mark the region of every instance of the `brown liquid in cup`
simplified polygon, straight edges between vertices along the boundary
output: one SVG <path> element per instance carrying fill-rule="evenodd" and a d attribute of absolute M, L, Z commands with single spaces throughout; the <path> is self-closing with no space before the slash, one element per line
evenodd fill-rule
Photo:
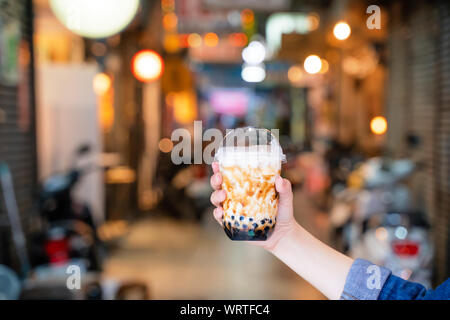
<path fill-rule="evenodd" d="M 220 169 L 223 179 L 222 187 L 226 193 L 226 199 L 223 203 L 224 214 L 223 217 L 223 224 L 226 234 L 233 240 L 266 240 L 272 232 L 275 226 L 278 207 L 278 195 L 275 189 L 275 176 L 281 173 L 279 167 L 266 166 L 264 167 L 257 167 L 233 165 L 234 166 L 221 166 Z"/>

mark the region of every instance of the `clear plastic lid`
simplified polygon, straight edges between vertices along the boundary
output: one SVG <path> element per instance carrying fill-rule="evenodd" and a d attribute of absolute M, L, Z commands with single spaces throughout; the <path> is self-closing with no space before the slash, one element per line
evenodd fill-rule
<path fill-rule="evenodd" d="M 224 165 L 248 165 L 253 166 L 272 165 L 280 166 L 282 162 L 286 162 L 286 157 L 283 152 L 278 140 L 274 133 L 264 128 L 245 127 L 229 130 L 225 136 L 215 155 L 215 160 Z"/>

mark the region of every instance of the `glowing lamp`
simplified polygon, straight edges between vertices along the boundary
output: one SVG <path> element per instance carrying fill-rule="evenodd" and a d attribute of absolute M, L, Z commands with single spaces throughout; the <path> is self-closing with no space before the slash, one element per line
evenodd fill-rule
<path fill-rule="evenodd" d="M 121 32 L 133 19 L 139 7 L 139 0 L 50 0 L 50 6 L 55 15 L 62 24 L 74 33 L 87 38 L 105 38 Z"/>
<path fill-rule="evenodd" d="M 387 122 L 385 118 L 381 116 L 376 116 L 378 117 L 375 117 L 371 120 L 370 125 L 371 131 L 375 134 L 380 135 L 386 133 L 387 129 Z"/>
<path fill-rule="evenodd" d="M 163 70 L 164 66 L 163 61 L 159 54 L 154 51 L 150 50 L 141 50 L 135 54 L 133 58 L 131 63 L 133 75 L 140 81 L 144 82 L 148 82 L 153 81 L 161 77 Z"/>
<path fill-rule="evenodd" d="M 266 54 L 266 50 L 264 45 L 261 42 L 257 41 L 252 41 L 242 52 L 242 57 L 245 62 L 249 64 L 255 64 L 255 65 L 263 62 L 265 58 Z"/>
<path fill-rule="evenodd" d="M 337 40 L 344 40 L 348 38 L 349 37 L 351 33 L 351 29 L 349 25 L 345 22 L 339 22 L 334 26 L 333 33 Z"/>
<path fill-rule="evenodd" d="M 264 67 L 261 63 L 260 65 L 244 65 L 241 72 L 241 76 L 244 81 L 251 83 L 256 83 L 261 82 L 265 79 L 266 75 L 266 72 Z"/>
<path fill-rule="evenodd" d="M 103 73 L 98 73 L 93 79 L 93 86 L 94 92 L 98 95 L 102 95 L 106 93 L 109 89 L 111 86 L 111 80 L 109 76 L 107 74 Z"/>
<path fill-rule="evenodd" d="M 307 57 L 304 62 L 304 68 L 307 73 L 312 74 L 317 74 L 322 68 L 322 62 L 321 58 L 316 55 L 311 55 Z"/>

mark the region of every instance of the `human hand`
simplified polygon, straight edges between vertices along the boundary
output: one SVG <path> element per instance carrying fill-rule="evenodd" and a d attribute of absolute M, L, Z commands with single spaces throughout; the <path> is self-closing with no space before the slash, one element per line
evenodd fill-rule
<path fill-rule="evenodd" d="M 291 184 L 288 180 L 277 176 L 275 180 L 275 186 L 276 190 L 279 194 L 279 199 L 277 221 L 273 232 L 267 241 L 245 241 L 251 244 L 262 247 L 270 251 L 274 250 L 279 241 L 291 231 L 295 228 L 296 222 L 293 215 L 293 196 Z M 214 174 L 211 178 L 210 182 L 212 187 L 215 191 L 211 195 L 211 203 L 216 206 L 213 213 L 216 220 L 222 225 L 223 208 L 221 204 L 226 198 L 226 192 L 221 189 L 222 181 L 222 177 L 219 171 L 219 164 L 215 161 L 212 165 Z"/>

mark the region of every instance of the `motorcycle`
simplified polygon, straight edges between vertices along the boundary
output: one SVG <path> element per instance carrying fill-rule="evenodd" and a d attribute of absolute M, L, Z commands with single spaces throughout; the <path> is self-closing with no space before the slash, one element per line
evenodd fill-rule
<path fill-rule="evenodd" d="M 82 145 L 75 152 L 71 168 L 68 172 L 54 174 L 43 181 L 39 194 L 39 201 L 40 215 L 44 226 L 43 231 L 35 234 L 31 252 L 34 266 L 46 264 L 54 265 L 66 263 L 70 260 L 75 259 L 81 263 L 86 270 L 101 270 L 102 250 L 103 250 L 101 242 L 97 235 L 96 228 L 90 208 L 86 205 L 75 200 L 73 196 L 73 190 L 82 177 L 94 169 L 92 166 L 79 167 L 78 163 L 82 157 L 90 153 L 90 146 Z"/>
<path fill-rule="evenodd" d="M 417 210 L 413 204 L 411 193 L 407 185 L 402 182 L 412 175 L 418 169 L 418 165 L 409 160 L 391 160 L 380 158 L 372 158 L 363 163 L 360 167 L 351 173 L 348 178 L 348 187 L 336 194 L 330 217 L 331 224 L 334 228 L 335 240 L 339 241 L 341 248 L 353 257 L 360 257 L 390 268 L 394 274 L 403 278 L 419 282 L 427 286 L 430 284 L 433 249 L 430 237 L 430 226 L 424 213 Z"/>

